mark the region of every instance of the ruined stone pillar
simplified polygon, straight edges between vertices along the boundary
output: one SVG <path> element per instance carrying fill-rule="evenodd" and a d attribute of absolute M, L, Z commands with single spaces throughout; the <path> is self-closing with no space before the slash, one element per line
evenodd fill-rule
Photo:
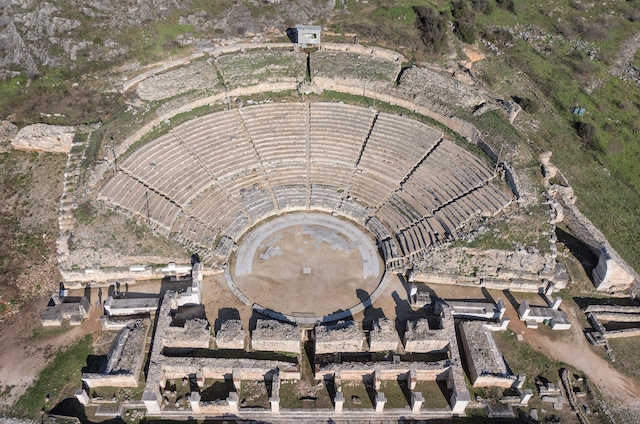
<path fill-rule="evenodd" d="M 229 412 L 233 414 L 238 413 L 239 407 L 239 400 L 238 396 L 236 392 L 230 392 L 228 397 L 226 400 L 229 406 Z"/>
<path fill-rule="evenodd" d="M 530 399 L 533 395 L 533 393 L 531 389 L 526 389 L 523 391 L 521 391 L 520 396 L 520 404 L 523 405 L 528 405 L 528 403 Z"/>
<path fill-rule="evenodd" d="M 387 400 L 384 394 L 385 393 L 380 392 L 376 394 L 375 401 L 375 413 L 382 413 L 384 409 L 385 403 L 386 405 Z"/>
<path fill-rule="evenodd" d="M 555 310 L 558 310 L 562 302 L 562 298 L 560 297 L 556 297 L 553 301 L 551 308 Z"/>
<path fill-rule="evenodd" d="M 381 372 L 379 369 L 375 369 L 374 372 L 374 378 L 375 390 L 380 390 L 381 386 Z"/>
<path fill-rule="evenodd" d="M 336 392 L 341 392 L 341 376 L 340 371 L 336 371 L 334 374 L 334 384 L 336 388 Z"/>
<path fill-rule="evenodd" d="M 339 414 L 343 412 L 343 406 L 345 401 L 344 396 L 341 392 L 337 392 L 335 397 L 334 400 L 335 406 L 335 410 L 334 408 L 335 413 Z"/>
<path fill-rule="evenodd" d="M 413 369 L 409 371 L 408 376 L 408 383 L 410 390 L 414 390 L 416 386 L 417 382 L 417 375 L 416 370 L 413 370 Z"/>
<path fill-rule="evenodd" d="M 518 374 L 516 384 L 516 389 L 522 389 L 526 379 L 526 374 L 520 373 L 522 374 Z"/>
<path fill-rule="evenodd" d="M 272 397 L 268 400 L 270 401 L 271 409 L 271 413 L 274 414 L 279 414 L 280 412 L 279 404 L 280 402 L 280 398 L 278 397 Z"/>
<path fill-rule="evenodd" d="M 416 392 L 412 394 L 411 405 L 411 412 L 415 414 L 420 412 L 421 406 L 424 401 L 424 397 L 423 399 L 421 392 Z"/>
<path fill-rule="evenodd" d="M 506 311 L 506 306 L 503 300 L 501 299 L 499 299 L 497 303 L 497 307 L 499 314 L 499 319 L 502 319 Z"/>
<path fill-rule="evenodd" d="M 191 392 L 191 393 L 188 399 L 191 408 L 193 413 L 195 414 L 199 414 L 201 413 L 200 404 L 201 396 L 199 392 Z"/>
<path fill-rule="evenodd" d="M 518 309 L 518 313 L 519 317 L 521 320 L 525 320 L 528 316 L 531 311 L 528 303 L 525 299 L 520 305 Z"/>
<path fill-rule="evenodd" d="M 161 411 L 161 406 L 159 393 L 150 391 L 144 391 L 142 396 L 142 400 L 145 405 L 148 414 L 159 414 Z"/>
<path fill-rule="evenodd" d="M 232 371 L 232 378 L 234 386 L 236 390 L 236 392 L 239 392 L 241 387 L 241 383 L 240 374 L 239 370 L 235 369 L 233 370 Z"/>
<path fill-rule="evenodd" d="M 467 405 L 471 400 L 468 390 L 465 389 L 461 390 L 455 390 L 451 397 L 451 403 L 452 413 L 455 415 L 459 415 L 463 414 L 465 410 Z"/>
<path fill-rule="evenodd" d="M 196 383 L 201 390 L 204 386 L 205 382 L 204 372 L 202 368 L 199 368 L 196 373 Z"/>
<path fill-rule="evenodd" d="M 90 399 L 85 389 L 79 389 L 75 391 L 75 396 L 82 405 L 87 405 L 90 403 Z"/>

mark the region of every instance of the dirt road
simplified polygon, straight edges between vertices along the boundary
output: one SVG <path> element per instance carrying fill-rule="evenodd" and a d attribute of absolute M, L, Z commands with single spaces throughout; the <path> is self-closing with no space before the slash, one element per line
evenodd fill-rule
<path fill-rule="evenodd" d="M 595 353 L 582 333 L 582 327 L 578 324 L 573 310 L 563 308 L 570 316 L 573 323 L 572 329 L 566 332 L 566 338 L 561 340 L 552 340 L 536 330 L 526 328 L 525 324 L 518 317 L 517 312 L 509 301 L 503 297 L 507 309 L 506 314 L 511 320 L 510 327 L 514 332 L 522 334 L 525 341 L 537 350 L 557 360 L 571 365 L 583 371 L 592 382 L 596 384 L 603 394 L 618 402 L 624 403 L 628 405 L 640 405 L 640 385 L 630 378 L 623 375 L 609 365 L 611 364 Z"/>

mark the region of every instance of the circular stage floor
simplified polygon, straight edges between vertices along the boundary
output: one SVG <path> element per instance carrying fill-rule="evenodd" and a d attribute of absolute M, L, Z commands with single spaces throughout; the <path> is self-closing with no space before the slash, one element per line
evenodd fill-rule
<path fill-rule="evenodd" d="M 230 265 L 233 282 L 239 291 L 252 302 L 274 311 L 289 315 L 305 314 L 321 317 L 349 309 L 367 300 L 378 286 L 384 273 L 384 265 L 379 256 L 374 239 L 366 232 L 348 220 L 321 213 L 292 213 L 266 222 L 253 229 L 240 241 L 238 250 Z"/>

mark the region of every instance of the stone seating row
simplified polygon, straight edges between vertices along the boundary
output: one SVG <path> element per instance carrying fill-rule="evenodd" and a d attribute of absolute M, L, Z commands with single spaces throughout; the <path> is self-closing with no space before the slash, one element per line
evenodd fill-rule
<path fill-rule="evenodd" d="M 459 228 L 474 217 L 480 215 L 488 217 L 493 216 L 509 204 L 512 201 L 503 193 L 492 184 L 489 184 L 472 191 L 467 194 L 444 206 L 434 214 L 445 228 L 452 234 Z"/>
<path fill-rule="evenodd" d="M 115 177 L 111 178 L 99 192 L 99 198 L 106 200 L 111 203 L 124 209 L 131 211 L 145 219 L 149 219 L 155 226 L 159 226 L 165 234 L 169 233 L 175 220 L 180 212 L 180 208 L 165 198 L 128 175 L 124 173 L 118 173 Z"/>
<path fill-rule="evenodd" d="M 337 210 L 340 205 L 344 191 L 341 189 L 334 186 L 312 183 L 310 191 L 310 208 L 319 208 L 332 211 Z"/>
<path fill-rule="evenodd" d="M 191 243 L 197 246 L 210 250 L 212 250 L 218 233 L 192 217 L 187 215 L 184 215 L 176 221 L 174 231 L 176 234 L 175 239 L 182 243 L 189 244 Z"/>
<path fill-rule="evenodd" d="M 219 186 L 214 185 L 201 194 L 186 208 L 191 216 L 196 216 L 200 220 L 211 228 L 219 231 L 231 224 L 236 210 L 239 208 L 239 204 L 229 201 L 226 195 Z"/>
<path fill-rule="evenodd" d="M 274 166 L 270 166 L 266 168 L 268 181 L 271 186 L 278 185 L 296 185 L 302 183 L 306 184 L 307 178 L 307 167 L 306 163 L 280 163 Z"/>
<path fill-rule="evenodd" d="M 429 217 L 416 222 L 404 229 L 400 230 L 395 234 L 399 244 L 405 256 L 409 257 L 413 257 L 445 239 L 445 233 L 439 222 L 433 217 Z"/>
<path fill-rule="evenodd" d="M 241 200 L 244 209 L 249 215 L 254 222 L 275 212 L 276 206 L 270 193 L 267 189 L 257 184 L 250 189 L 245 189 L 241 190 L 242 195 Z"/>
<path fill-rule="evenodd" d="M 312 163 L 310 169 L 310 181 L 317 184 L 337 187 L 344 190 L 346 189 L 350 182 L 353 174 L 355 170 L 354 166 L 350 166 L 335 165 Z"/>
<path fill-rule="evenodd" d="M 478 164 L 470 164 L 465 160 L 470 154 L 464 151 L 455 151 L 461 161 L 457 162 L 449 158 L 449 153 L 442 152 L 453 144 L 444 140 L 414 171 L 402 185 L 403 189 L 412 195 L 423 207 L 432 212 L 448 202 L 486 183 L 492 176 L 488 169 L 484 169 Z"/>
<path fill-rule="evenodd" d="M 365 225 L 370 232 L 375 236 L 377 240 L 384 240 L 391 237 L 391 234 L 385 225 L 380 222 L 374 215 L 366 221 Z"/>
<path fill-rule="evenodd" d="M 381 217 L 382 221 L 386 222 L 391 228 L 394 231 L 404 228 L 423 218 L 424 215 L 419 213 L 396 192 L 381 206 L 376 215 Z"/>
<path fill-rule="evenodd" d="M 333 103 L 311 103 L 310 108 L 310 156 L 312 162 L 319 162 L 342 163 L 352 166 L 356 161 L 373 123 L 376 113 L 373 109 Z"/>
<path fill-rule="evenodd" d="M 162 194 L 173 200 L 180 205 L 186 204 L 198 194 L 213 184 L 213 180 L 185 147 L 170 133 L 149 143 L 148 148 L 138 149 L 121 162 L 119 166 L 145 184 Z"/>
<path fill-rule="evenodd" d="M 391 181 L 385 179 L 377 174 L 365 172 L 356 172 L 353 177 L 350 183 L 350 190 L 349 194 L 369 207 L 375 207 L 379 204 L 397 188 Z"/>
<path fill-rule="evenodd" d="M 351 197 L 347 197 L 342 199 L 341 203 L 338 209 L 342 212 L 363 223 L 369 215 L 370 208 L 357 202 Z"/>
<path fill-rule="evenodd" d="M 358 165 L 359 168 L 382 172 L 398 184 L 441 139 L 442 133 L 411 119 L 388 114 L 381 112 L 378 116 L 364 149 Z"/>
<path fill-rule="evenodd" d="M 291 161 L 306 161 L 306 155 L 308 108 L 306 104 L 300 103 L 273 104 L 266 107 L 261 105 L 257 106 L 243 107 L 240 111 L 246 129 L 260 157 L 261 161 L 266 162 Z"/>
<path fill-rule="evenodd" d="M 272 188 L 279 210 L 290 209 L 300 209 L 306 207 L 307 195 L 307 189 L 306 185 L 287 185 L 283 186 L 272 186 Z"/>
<path fill-rule="evenodd" d="M 218 179 L 224 179 L 236 173 L 246 170 L 257 169 L 260 165 L 258 158 L 249 138 L 237 109 L 211 114 L 200 117 L 175 127 L 174 131 L 185 144 L 190 148 L 213 175 Z"/>

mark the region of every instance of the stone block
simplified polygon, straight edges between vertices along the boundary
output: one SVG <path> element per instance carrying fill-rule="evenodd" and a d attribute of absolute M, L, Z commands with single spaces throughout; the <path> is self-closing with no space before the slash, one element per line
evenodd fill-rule
<path fill-rule="evenodd" d="M 79 389 L 75 391 L 75 396 L 79 402 L 83 405 L 87 405 L 90 403 L 90 399 L 85 389 Z"/>
<path fill-rule="evenodd" d="M 420 412 L 421 406 L 424 401 L 424 397 L 423 399 L 421 392 L 414 392 L 411 399 L 411 412 L 415 414 Z"/>
<path fill-rule="evenodd" d="M 38 151 L 52 153 L 69 153 L 72 148 L 75 132 L 75 128 L 71 126 L 58 126 L 39 123 L 24 127 L 18 131 L 12 142 L 13 149 Z"/>
<path fill-rule="evenodd" d="M 201 413 L 200 404 L 201 396 L 199 392 L 191 392 L 191 393 L 188 399 L 191 408 L 194 414 L 199 414 Z"/>
<path fill-rule="evenodd" d="M 384 407 L 387 401 L 386 397 L 385 397 L 384 393 L 380 392 L 376 393 L 375 400 L 375 413 L 381 413 L 384 411 Z"/>
<path fill-rule="evenodd" d="M 334 412 L 339 414 L 343 412 L 343 406 L 345 401 L 343 393 L 339 392 L 337 392 L 335 397 L 334 400 L 335 407 L 334 408 Z"/>

